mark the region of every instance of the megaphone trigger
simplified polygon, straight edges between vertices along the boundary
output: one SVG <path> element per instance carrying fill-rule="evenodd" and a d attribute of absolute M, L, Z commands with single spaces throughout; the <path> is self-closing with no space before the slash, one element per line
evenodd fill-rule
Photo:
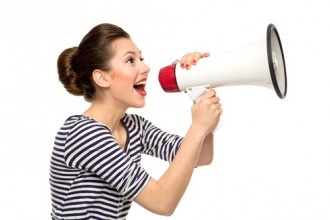
<path fill-rule="evenodd" d="M 202 86 L 197 86 L 191 87 L 186 89 L 185 91 L 189 96 L 191 100 L 195 103 L 199 100 L 198 99 L 211 87 L 208 85 L 200 85 Z"/>

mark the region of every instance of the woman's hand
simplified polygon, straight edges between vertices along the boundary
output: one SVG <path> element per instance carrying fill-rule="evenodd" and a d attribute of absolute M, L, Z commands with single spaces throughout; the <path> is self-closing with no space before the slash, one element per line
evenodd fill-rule
<path fill-rule="evenodd" d="M 180 60 L 178 59 L 172 62 L 172 64 L 180 63 L 180 66 L 181 68 L 190 69 L 190 68 L 192 65 L 196 65 L 201 58 L 208 57 L 210 54 L 207 52 L 203 53 L 199 52 L 188 52 L 190 53 L 186 53 Z"/>
<path fill-rule="evenodd" d="M 192 115 L 192 125 L 195 125 L 200 128 L 201 131 L 206 135 L 213 131 L 216 127 L 218 123 L 220 117 L 223 111 L 221 107 L 220 98 L 216 95 L 216 91 L 214 89 L 210 89 L 195 103 L 194 103 L 191 109 Z"/>

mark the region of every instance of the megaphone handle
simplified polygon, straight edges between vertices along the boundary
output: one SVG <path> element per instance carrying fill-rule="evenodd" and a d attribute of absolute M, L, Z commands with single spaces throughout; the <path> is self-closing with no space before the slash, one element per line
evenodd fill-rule
<path fill-rule="evenodd" d="M 206 91 L 211 87 L 208 85 L 201 85 L 203 86 L 199 86 L 191 87 L 186 89 L 186 92 L 194 103 L 197 102 L 200 97 L 206 93 Z"/>
<path fill-rule="evenodd" d="M 198 99 L 211 87 L 208 85 L 204 85 L 200 86 L 197 86 L 188 88 L 185 92 L 186 92 L 194 103 L 198 101 Z M 219 121 L 217 125 L 213 131 L 212 130 L 213 135 L 222 125 L 222 121 Z"/>
<path fill-rule="evenodd" d="M 219 120 L 216 127 L 215 128 L 212 132 L 213 134 L 219 130 L 223 123 L 223 121 Z"/>

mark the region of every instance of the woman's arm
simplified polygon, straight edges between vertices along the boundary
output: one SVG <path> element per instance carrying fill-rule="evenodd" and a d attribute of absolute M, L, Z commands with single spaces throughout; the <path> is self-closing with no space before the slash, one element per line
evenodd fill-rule
<path fill-rule="evenodd" d="M 135 199 L 136 202 L 152 212 L 162 215 L 170 215 L 173 213 L 181 199 L 190 181 L 191 177 L 201 153 L 203 147 L 203 143 L 209 143 L 212 136 L 207 136 L 213 131 L 216 126 L 222 111 L 219 105 L 219 100 L 214 89 L 209 89 L 197 103 L 192 106 L 192 123 L 182 142 L 180 147 L 173 161 L 163 175 L 157 180 L 151 178 L 148 183 Z M 209 150 L 208 146 L 214 146 L 209 144 L 203 151 Z"/>
<path fill-rule="evenodd" d="M 201 166 L 209 165 L 212 163 L 214 150 L 213 133 L 211 132 L 205 137 L 200 154 L 196 163 L 196 167 Z"/>
<path fill-rule="evenodd" d="M 214 89 L 209 89 L 191 108 L 192 122 L 186 134 L 174 159 L 162 176 L 157 180 L 151 178 L 149 182 L 135 198 L 135 202 L 152 212 L 162 215 L 170 215 L 173 213 L 181 199 L 190 181 L 191 177 L 196 165 L 210 163 L 213 156 L 213 137 L 212 132 L 216 126 L 222 112 L 221 105 Z M 208 56 L 207 52 L 203 54 L 197 52 L 186 54 L 180 61 L 184 68 L 189 68 L 191 64 L 196 64 L 201 57 Z"/>
<path fill-rule="evenodd" d="M 176 208 L 182 197 L 189 183 L 199 155 L 204 139 L 204 134 L 198 131 L 200 130 L 198 126 L 191 126 L 184 139 L 173 161 L 163 175 L 157 180 L 151 178 L 146 186 L 135 199 L 136 202 L 145 208 L 154 213 L 168 216 L 172 214 Z"/>

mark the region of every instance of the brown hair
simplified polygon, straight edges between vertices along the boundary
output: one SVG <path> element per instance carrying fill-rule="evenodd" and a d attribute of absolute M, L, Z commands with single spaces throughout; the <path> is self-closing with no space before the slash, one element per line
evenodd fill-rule
<path fill-rule="evenodd" d="M 96 26 L 88 32 L 82 40 L 78 47 L 74 47 L 66 49 L 58 56 L 57 65 L 59 79 L 68 92 L 74 95 L 83 96 L 86 101 L 92 101 L 95 93 L 95 87 L 92 78 L 92 72 L 97 69 L 108 71 L 110 67 L 106 63 L 112 58 L 113 54 L 111 46 L 114 41 L 120 38 L 130 38 L 129 34 L 121 28 L 112 24 L 104 23 Z"/>

